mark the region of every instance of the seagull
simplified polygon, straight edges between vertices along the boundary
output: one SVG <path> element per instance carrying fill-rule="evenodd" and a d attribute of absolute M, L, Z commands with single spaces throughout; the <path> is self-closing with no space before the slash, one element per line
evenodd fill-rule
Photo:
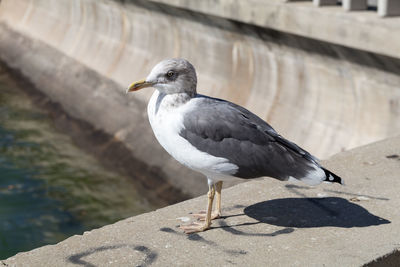
<path fill-rule="evenodd" d="M 203 95 L 197 93 L 197 78 L 194 66 L 187 60 L 181 58 L 165 59 L 157 64 L 145 79 L 131 84 L 126 93 L 149 87 L 156 89 L 150 99 L 147 108 L 149 121 L 156 138 L 163 148 L 180 163 L 204 175 L 208 181 L 208 202 L 206 211 L 195 214 L 199 221 L 179 226 L 186 234 L 204 231 L 210 228 L 212 220 L 221 217 L 221 197 L 222 183 L 236 178 L 249 179 L 267 176 L 283 181 L 299 180 L 311 185 L 316 185 L 322 182 L 338 183 L 342 184 L 342 179 L 338 176 L 320 165 L 318 159 L 294 143 L 282 137 L 266 122 L 248 110 L 243 107 L 228 101 Z M 213 201 L 216 195 L 216 208 L 212 211 Z"/>

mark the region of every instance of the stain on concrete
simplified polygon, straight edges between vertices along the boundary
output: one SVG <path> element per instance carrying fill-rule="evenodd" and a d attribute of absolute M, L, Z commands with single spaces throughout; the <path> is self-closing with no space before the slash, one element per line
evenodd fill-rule
<path fill-rule="evenodd" d="M 193 233 L 188 235 L 183 233 L 184 232 L 178 232 L 172 229 L 167 227 L 160 228 L 160 232 L 161 231 L 169 233 L 173 233 L 182 236 L 186 236 L 187 240 L 198 242 L 208 245 L 213 246 L 211 247 L 217 248 L 223 252 L 230 255 L 231 256 L 237 256 L 246 255 L 248 252 L 244 250 L 229 249 L 225 248 L 224 247 L 217 244 L 216 242 L 208 240 L 203 237 L 198 233 Z"/>
<path fill-rule="evenodd" d="M 198 234 L 197 233 L 193 233 L 188 235 L 183 233 L 184 232 L 178 232 L 171 228 L 167 227 L 162 227 L 164 228 L 160 228 L 160 231 L 177 234 L 182 236 L 186 236 L 187 239 L 191 241 L 198 241 L 204 243 L 208 245 L 217 246 L 217 245 L 215 242 L 207 240 L 202 237 Z"/>
<path fill-rule="evenodd" d="M 159 231 L 170 233 L 176 233 L 176 231 L 168 227 L 164 227 L 159 229 L 161 230 Z"/>
<path fill-rule="evenodd" d="M 248 252 L 244 250 L 225 250 L 225 252 L 233 256 L 237 256 L 246 255 Z"/>
<path fill-rule="evenodd" d="M 393 155 L 387 155 L 386 158 L 391 159 L 400 159 L 400 156 L 396 154 L 391 154 Z"/>
<path fill-rule="evenodd" d="M 144 264 L 142 266 L 150 265 L 151 264 L 155 261 L 157 257 L 157 253 L 154 252 L 145 246 L 138 246 L 134 247 L 134 250 L 141 252 L 146 255 L 146 257 L 143 262 Z"/>
<path fill-rule="evenodd" d="M 350 201 L 355 202 L 365 201 L 370 200 L 370 198 L 362 196 L 357 196 L 359 197 L 353 197 L 349 199 Z"/>
<path fill-rule="evenodd" d="M 119 245 L 103 246 L 95 248 L 90 249 L 84 252 L 79 253 L 72 255 L 67 258 L 67 261 L 74 264 L 86 266 L 84 267 L 93 267 L 97 266 L 83 259 L 84 258 L 90 255 L 97 253 L 103 252 L 109 250 L 113 250 L 123 248 L 131 248 L 131 249 L 142 253 L 145 255 L 145 259 L 141 261 L 141 263 L 137 266 L 148 266 L 152 264 L 156 259 L 157 257 L 157 253 L 142 245 L 129 245 L 121 244 Z"/>
<path fill-rule="evenodd" d="M 197 233 L 194 233 L 189 235 L 188 234 L 187 239 L 193 241 L 198 241 L 208 245 L 214 246 L 218 246 L 215 242 L 207 240 L 201 236 Z"/>

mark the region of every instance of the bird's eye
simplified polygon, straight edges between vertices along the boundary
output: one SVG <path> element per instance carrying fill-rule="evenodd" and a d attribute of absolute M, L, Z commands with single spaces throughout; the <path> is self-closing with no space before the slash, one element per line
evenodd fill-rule
<path fill-rule="evenodd" d="M 167 73 L 167 77 L 169 77 L 169 78 L 173 76 L 174 74 L 174 72 L 172 71 L 168 71 Z"/>

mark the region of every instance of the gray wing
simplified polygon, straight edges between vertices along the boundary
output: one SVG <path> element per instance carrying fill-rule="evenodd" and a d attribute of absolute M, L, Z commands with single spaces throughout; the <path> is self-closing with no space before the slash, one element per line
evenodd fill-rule
<path fill-rule="evenodd" d="M 283 138 L 268 124 L 260 118 L 246 109 L 230 102 L 218 99 L 206 97 L 200 95 L 198 101 L 198 105 L 196 109 L 186 114 L 183 121 L 184 127 L 181 131 L 180 135 L 201 151 L 205 152 L 217 157 L 223 157 L 239 167 L 238 171 L 234 176 L 242 178 L 252 178 L 264 176 L 268 176 L 283 180 L 287 180 L 289 176 L 300 179 L 304 177 L 307 173 L 315 168 L 315 165 L 319 166 L 317 159 L 295 144 Z"/>

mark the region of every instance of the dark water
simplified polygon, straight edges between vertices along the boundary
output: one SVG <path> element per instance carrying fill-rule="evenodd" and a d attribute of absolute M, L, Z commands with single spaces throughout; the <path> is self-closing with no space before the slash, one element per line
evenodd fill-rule
<path fill-rule="evenodd" d="M 22 251 L 26 251 L 43 245 L 56 243 L 72 235 L 105 225 L 127 217 L 151 210 L 156 207 L 151 206 L 138 192 L 131 178 L 120 176 L 103 168 L 96 159 L 85 153 L 75 146 L 68 135 L 58 132 L 54 127 L 46 112 L 35 106 L 21 89 L 4 69 L 0 66 L 0 259 L 4 259 Z"/>

